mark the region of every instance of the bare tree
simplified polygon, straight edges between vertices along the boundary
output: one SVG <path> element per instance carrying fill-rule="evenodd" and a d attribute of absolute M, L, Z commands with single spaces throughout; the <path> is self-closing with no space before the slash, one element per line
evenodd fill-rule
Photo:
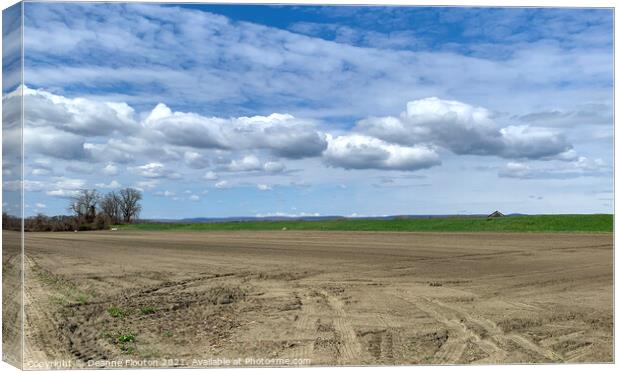
<path fill-rule="evenodd" d="M 91 223 L 95 220 L 96 214 L 96 208 L 98 203 L 100 199 L 100 195 L 95 189 L 91 190 L 83 189 L 75 196 L 71 199 L 71 203 L 68 209 L 73 212 L 78 220 L 78 224 L 87 223 Z"/>
<path fill-rule="evenodd" d="M 131 188 L 126 188 L 119 191 L 120 201 L 120 207 L 124 223 L 130 223 L 138 218 L 141 208 L 140 202 L 142 198 L 141 192 L 135 189 Z"/>
<path fill-rule="evenodd" d="M 120 195 L 112 191 L 104 196 L 100 202 L 100 207 L 102 212 L 109 217 L 111 223 L 115 224 L 119 224 L 122 220 L 121 199 Z"/>

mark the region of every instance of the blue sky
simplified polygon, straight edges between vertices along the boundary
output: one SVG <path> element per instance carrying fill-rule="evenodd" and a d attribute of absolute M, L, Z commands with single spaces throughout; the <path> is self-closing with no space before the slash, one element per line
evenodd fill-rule
<path fill-rule="evenodd" d="M 612 10 L 600 9 L 357 7 L 198 5 L 25 3 L 26 190 L 26 213 L 66 213 L 67 198 L 83 187 L 106 191 L 129 185 L 144 190 L 143 218 L 160 218 L 289 215 L 359 215 L 484 213 L 493 211 L 533 213 L 612 212 L 613 126 Z"/>

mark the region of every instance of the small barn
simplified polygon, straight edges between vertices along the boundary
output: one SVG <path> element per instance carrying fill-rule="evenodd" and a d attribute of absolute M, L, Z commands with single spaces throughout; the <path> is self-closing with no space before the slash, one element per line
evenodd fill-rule
<path fill-rule="evenodd" d="M 499 211 L 495 210 L 497 211 L 495 211 L 486 217 L 488 217 L 489 218 L 493 218 L 502 217 L 505 215 Z"/>

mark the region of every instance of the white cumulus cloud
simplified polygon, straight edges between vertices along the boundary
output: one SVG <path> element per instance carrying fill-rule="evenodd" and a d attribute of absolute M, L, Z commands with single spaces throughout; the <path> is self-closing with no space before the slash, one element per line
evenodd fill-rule
<path fill-rule="evenodd" d="M 179 174 L 166 168 L 164 164 L 156 162 L 154 162 L 143 165 L 130 168 L 137 174 L 143 177 L 148 178 L 152 178 L 156 179 L 160 178 L 177 179 L 181 178 Z"/>
<path fill-rule="evenodd" d="M 134 116 L 134 109 L 125 103 L 104 102 L 83 98 L 69 98 L 42 90 L 35 90 L 24 86 L 24 105 L 28 108 L 26 118 L 26 125 L 33 127 L 55 127 L 60 130 L 81 135 L 94 136 L 108 135 L 115 131 L 124 132 L 129 132 L 138 128 Z"/>
<path fill-rule="evenodd" d="M 489 110 L 457 101 L 445 100 L 434 97 L 407 102 L 406 110 L 399 116 L 373 117 L 359 121 L 354 130 L 394 143 L 405 145 L 428 143 L 445 148 L 456 154 L 465 155 L 493 155 L 506 158 L 549 159 L 561 156 L 565 158 L 571 153 L 572 146 L 561 133 L 545 128 L 526 125 L 508 126 L 501 129 L 497 126 Z"/>
<path fill-rule="evenodd" d="M 328 136 L 328 147 L 324 154 L 324 158 L 327 164 L 331 166 L 349 169 L 373 169 L 396 170 L 417 170 L 439 165 L 441 162 L 436 151 L 426 146 L 416 146 L 408 147 L 390 143 L 373 137 L 355 134 L 335 137 Z"/>
<path fill-rule="evenodd" d="M 204 179 L 209 180 L 215 180 L 219 179 L 218 174 L 212 171 L 208 171 L 203 177 Z"/>
<path fill-rule="evenodd" d="M 264 162 L 259 159 L 256 155 L 250 154 L 252 155 L 247 155 L 239 159 L 235 159 L 231 160 L 228 164 L 222 167 L 223 170 L 234 172 L 264 171 L 270 173 L 278 173 L 284 171 L 285 165 L 280 162 L 274 161 L 268 161 Z"/>
<path fill-rule="evenodd" d="M 185 163 L 190 167 L 196 169 L 202 169 L 208 166 L 209 162 L 208 158 L 205 157 L 199 153 L 190 151 L 186 152 L 185 151 L 184 157 Z"/>
<path fill-rule="evenodd" d="M 234 172 L 253 171 L 262 170 L 262 165 L 259 159 L 254 155 L 248 155 L 239 160 L 233 160 L 227 165 L 227 169 Z"/>
<path fill-rule="evenodd" d="M 224 180 L 223 180 L 216 183 L 215 182 L 215 187 L 219 189 L 223 189 L 230 188 L 230 185 L 228 181 Z"/>
<path fill-rule="evenodd" d="M 161 102 L 153 110 L 144 121 L 144 126 L 158 133 L 162 139 L 171 144 L 203 149 L 226 149 L 231 150 L 254 149 L 267 149 L 276 155 L 289 158 L 297 158 L 318 156 L 326 147 L 324 135 L 316 129 L 312 122 L 300 119 L 288 114 L 273 113 L 267 116 L 257 116 L 232 118 L 206 117 L 195 113 L 173 112 Z"/>
<path fill-rule="evenodd" d="M 114 176 L 118 174 L 118 167 L 115 165 L 111 163 L 108 163 L 102 170 L 103 174 L 110 176 Z"/>

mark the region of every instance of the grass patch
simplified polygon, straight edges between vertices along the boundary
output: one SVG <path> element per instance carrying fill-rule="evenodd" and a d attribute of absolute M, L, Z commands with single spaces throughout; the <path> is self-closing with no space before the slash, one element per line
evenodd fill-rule
<path fill-rule="evenodd" d="M 134 343 L 136 338 L 134 333 L 129 332 L 127 333 L 122 333 L 118 336 L 117 336 L 116 340 L 122 353 L 126 354 L 131 355 L 135 352 L 135 348 L 129 344 Z"/>
<path fill-rule="evenodd" d="M 124 333 L 120 334 L 117 338 L 118 343 L 122 344 L 131 343 L 135 342 L 135 334 L 128 332 L 129 333 Z"/>
<path fill-rule="evenodd" d="M 143 315 L 147 315 L 156 313 L 158 310 L 157 308 L 148 306 L 150 307 L 143 307 L 141 308 L 141 312 Z"/>
<path fill-rule="evenodd" d="M 54 304 L 63 306 L 67 305 L 78 304 L 82 305 L 86 304 L 95 296 L 94 292 L 89 293 L 84 291 L 72 282 L 59 275 L 54 274 L 35 265 L 32 269 L 37 278 L 50 289 L 53 294 L 50 297 L 51 302 Z"/>
<path fill-rule="evenodd" d="M 510 216 L 497 218 L 475 217 L 437 217 L 415 218 L 399 218 L 390 220 L 356 219 L 339 219 L 319 221 L 290 220 L 280 221 L 215 222 L 211 223 L 144 223 L 119 226 L 120 229 L 129 230 L 152 231 L 226 231 L 249 230 L 311 230 L 334 231 L 384 231 L 407 232 L 604 232 L 613 232 L 613 214 L 573 214 L 571 215 L 544 215 Z"/>
<path fill-rule="evenodd" d="M 82 293 L 78 293 L 76 296 L 75 300 L 80 304 L 83 305 L 87 303 L 88 303 L 89 297 L 90 299 L 89 295 Z"/>
<path fill-rule="evenodd" d="M 110 316 L 114 318 L 122 318 L 126 316 L 127 314 L 127 312 L 117 307 L 112 307 L 107 309 L 107 311 Z"/>
<path fill-rule="evenodd" d="M 130 355 L 134 354 L 136 349 L 133 345 L 136 341 L 136 336 L 137 336 L 134 332 L 127 330 L 117 330 L 113 331 L 106 331 L 102 333 L 102 337 L 106 338 L 113 344 L 117 345 L 120 351 L 124 354 Z"/>

